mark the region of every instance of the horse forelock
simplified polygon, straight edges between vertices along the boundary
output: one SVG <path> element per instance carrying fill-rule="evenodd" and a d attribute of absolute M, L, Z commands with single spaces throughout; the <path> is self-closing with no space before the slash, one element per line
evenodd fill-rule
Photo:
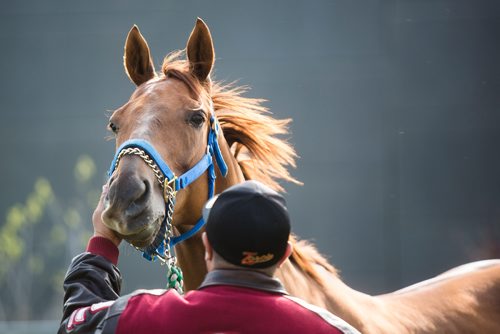
<path fill-rule="evenodd" d="M 192 74 L 189 62 L 184 59 L 180 59 L 184 54 L 185 50 L 178 50 L 168 54 L 164 59 L 162 67 L 162 73 L 167 77 L 174 78 L 184 83 L 188 88 L 195 98 L 200 100 L 201 104 L 210 107 L 210 81 L 202 83 Z"/>

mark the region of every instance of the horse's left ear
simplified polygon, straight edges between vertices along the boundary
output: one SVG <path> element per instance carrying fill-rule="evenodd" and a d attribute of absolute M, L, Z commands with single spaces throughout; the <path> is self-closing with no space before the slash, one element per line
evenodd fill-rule
<path fill-rule="evenodd" d="M 211 35 L 208 27 L 202 19 L 198 18 L 189 38 L 187 45 L 187 57 L 189 61 L 192 72 L 201 82 L 207 80 L 214 64 L 215 54 Z"/>

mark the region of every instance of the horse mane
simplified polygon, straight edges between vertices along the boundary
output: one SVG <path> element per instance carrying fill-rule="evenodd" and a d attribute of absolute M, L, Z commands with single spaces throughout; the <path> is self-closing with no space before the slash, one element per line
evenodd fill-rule
<path fill-rule="evenodd" d="M 295 162 L 297 155 L 294 149 L 287 140 L 279 137 L 288 134 L 288 129 L 291 119 L 277 119 L 273 118 L 267 108 L 262 105 L 265 100 L 245 97 L 242 95 L 247 91 L 247 87 L 235 87 L 231 84 L 226 85 L 215 82 L 212 85 L 212 98 L 215 112 L 223 130 L 224 136 L 240 166 L 246 179 L 258 180 L 276 190 L 283 191 L 278 181 L 282 180 L 298 184 L 302 184 L 291 176 L 287 167 L 296 167 Z"/>
<path fill-rule="evenodd" d="M 221 126 L 225 138 L 242 171 L 245 178 L 259 181 L 278 191 L 285 191 L 278 181 L 285 181 L 297 184 L 303 184 L 290 175 L 288 167 L 296 167 L 297 155 L 293 147 L 286 138 L 279 138 L 289 134 L 288 127 L 292 119 L 276 119 L 272 117 L 267 107 L 263 106 L 264 99 L 244 97 L 249 88 L 245 86 L 237 86 L 216 81 L 201 82 L 191 74 L 188 61 L 180 58 L 185 53 L 182 49 L 166 55 L 162 67 L 163 74 L 167 77 L 173 77 L 185 83 L 195 96 L 199 96 L 208 105 L 213 102 L 214 111 Z M 322 280 L 313 265 L 318 265 L 335 275 L 336 271 L 328 262 L 314 247 L 305 241 L 299 241 L 293 235 L 289 238 L 294 248 L 290 260 L 316 282 L 322 285 Z"/>

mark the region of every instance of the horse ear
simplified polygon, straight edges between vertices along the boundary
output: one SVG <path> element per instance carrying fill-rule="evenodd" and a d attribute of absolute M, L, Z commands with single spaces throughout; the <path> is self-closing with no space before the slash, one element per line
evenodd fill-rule
<path fill-rule="evenodd" d="M 198 18 L 187 43 L 187 57 L 189 61 L 192 72 L 202 82 L 208 78 L 214 63 L 215 55 L 212 39 L 209 29 L 202 19 Z"/>
<path fill-rule="evenodd" d="M 129 78 L 138 86 L 143 83 L 154 77 L 155 75 L 154 65 L 150 55 L 150 51 L 146 41 L 141 34 L 137 26 L 135 24 L 129 32 L 126 41 L 124 53 L 124 64 L 125 70 Z"/>

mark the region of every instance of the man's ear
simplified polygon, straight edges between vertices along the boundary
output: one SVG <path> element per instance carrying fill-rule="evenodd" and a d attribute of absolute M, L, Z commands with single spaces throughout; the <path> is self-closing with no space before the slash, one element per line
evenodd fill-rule
<path fill-rule="evenodd" d="M 205 261 L 211 261 L 213 258 L 213 249 L 208 239 L 206 232 L 203 232 L 202 237 L 203 244 L 205 248 Z"/>
<path fill-rule="evenodd" d="M 291 243 L 289 242 L 288 241 L 287 246 L 285 253 L 278 263 L 278 267 L 282 267 L 280 266 L 289 258 L 293 251 L 293 247 Z"/>

